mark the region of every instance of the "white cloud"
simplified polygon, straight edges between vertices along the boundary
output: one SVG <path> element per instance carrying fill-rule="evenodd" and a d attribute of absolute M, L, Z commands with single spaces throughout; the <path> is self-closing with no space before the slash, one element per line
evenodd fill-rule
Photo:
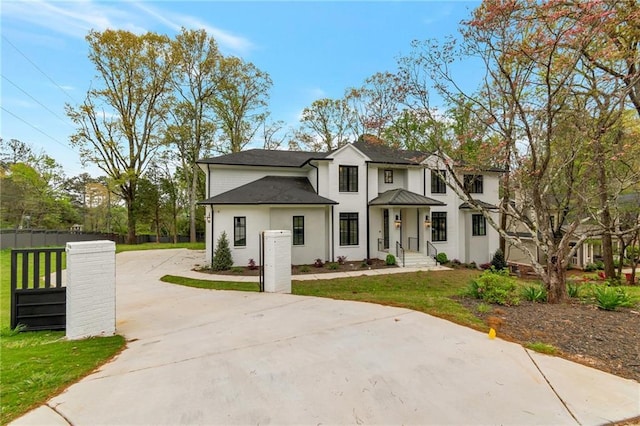
<path fill-rule="evenodd" d="M 99 3 L 93 0 L 87 0 L 59 2 L 52 0 L 34 0 L 30 1 L 4 1 L 2 7 L 3 21 L 7 22 L 11 20 L 24 22 L 34 27 L 46 28 L 57 33 L 77 38 L 84 38 L 90 30 L 103 31 L 107 29 L 123 29 L 139 34 L 149 31 L 164 32 L 156 28 L 158 23 L 172 32 L 180 31 L 181 27 L 199 29 L 204 29 L 215 38 L 222 50 L 230 50 L 237 53 L 245 53 L 255 46 L 250 40 L 226 30 L 210 25 L 195 17 L 153 7 L 146 3 L 139 1 L 125 1 L 103 2 Z"/>

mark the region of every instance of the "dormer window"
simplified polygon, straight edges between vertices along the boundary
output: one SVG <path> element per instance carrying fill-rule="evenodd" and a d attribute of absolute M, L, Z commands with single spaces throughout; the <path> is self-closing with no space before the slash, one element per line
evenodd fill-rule
<path fill-rule="evenodd" d="M 339 192 L 358 192 L 358 166 L 339 166 Z"/>
<path fill-rule="evenodd" d="M 483 193 L 483 175 L 464 175 L 464 187 L 467 192 L 470 193 L 480 194 Z"/>

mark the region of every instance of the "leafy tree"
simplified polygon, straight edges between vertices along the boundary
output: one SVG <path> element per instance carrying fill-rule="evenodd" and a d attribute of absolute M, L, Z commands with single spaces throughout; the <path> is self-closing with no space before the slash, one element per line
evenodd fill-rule
<path fill-rule="evenodd" d="M 221 271 L 230 269 L 233 265 L 233 261 L 227 237 L 224 231 L 219 238 L 217 242 L 215 251 L 213 256 L 211 268 L 216 271 Z"/>
<path fill-rule="evenodd" d="M 315 101 L 308 107 L 304 109 L 300 120 L 301 124 L 301 129 L 296 133 L 297 138 L 305 144 L 310 150 L 328 152 L 340 147 L 349 142 L 349 139 L 355 136 L 353 129 L 355 116 L 345 100 L 323 98 Z"/>
<path fill-rule="evenodd" d="M 216 96 L 210 101 L 216 115 L 222 141 L 218 148 L 219 152 L 239 152 L 251 141 L 267 116 L 268 93 L 272 85 L 272 81 L 268 74 L 262 71 L 252 64 L 236 57 L 224 57 L 219 60 L 217 71 L 219 83 L 216 92 Z"/>
<path fill-rule="evenodd" d="M 188 183 L 189 228 L 190 242 L 196 242 L 196 216 L 198 191 L 203 175 L 195 161 L 209 154 L 215 145 L 216 119 L 213 102 L 218 93 L 222 76 L 219 71 L 222 56 L 213 37 L 208 36 L 205 30 L 182 30 L 171 43 L 176 63 L 172 81 L 178 102 L 171 110 L 171 123 L 167 129 L 165 139 L 167 143 L 177 148 L 176 153 L 180 163 L 180 170 L 184 175 L 184 181 Z"/>
<path fill-rule="evenodd" d="M 412 56 L 405 62 L 426 70 L 436 88 L 452 106 L 469 102 L 473 107 L 463 111 L 474 114 L 487 125 L 492 137 L 478 140 L 478 148 L 464 154 L 471 170 L 487 164 L 514 165 L 509 186 L 518 202 L 502 206 L 502 213 L 516 220 L 529 234 L 537 247 L 545 256 L 538 260 L 537 250 L 528 250 L 518 235 L 509 234 L 468 192 L 456 174 L 456 168 L 444 150 L 439 150 L 442 160 L 454 182 L 453 189 L 479 211 L 506 241 L 516 242 L 529 255 L 533 268 L 545 284 L 549 302 L 558 302 L 566 298 L 565 271 L 576 248 L 570 245 L 576 230 L 585 221 L 569 212 L 585 211 L 585 176 L 589 169 L 588 162 L 584 161 L 588 147 L 579 135 L 568 131 L 566 114 L 570 109 L 570 88 L 577 78 L 576 67 L 582 55 L 575 50 L 564 47 L 569 41 L 573 46 L 588 45 L 591 34 L 574 34 L 571 30 L 573 23 L 568 19 L 547 19 L 550 11 L 537 8 L 535 3 L 526 1 L 508 2 L 489 0 L 476 9 L 471 20 L 462 26 L 463 40 L 459 47 L 452 41 L 437 47 L 431 42 L 416 43 Z M 451 73 L 450 62 L 471 56 L 485 62 L 487 72 L 477 93 L 468 93 L 461 89 L 461 84 Z M 415 78 L 416 92 L 424 90 L 423 80 Z M 578 241 L 578 245 L 590 236 L 583 234 Z M 557 219 L 552 226 L 551 216 Z M 563 228 L 563 233 L 553 231 Z"/>
<path fill-rule="evenodd" d="M 135 211 L 139 179 L 147 165 L 161 145 L 161 132 L 167 112 L 167 96 L 170 86 L 170 77 L 173 66 L 168 37 L 152 33 L 138 35 L 122 30 L 106 30 L 102 32 L 91 31 L 86 38 L 90 48 L 89 57 L 98 72 L 99 87 L 90 89 L 82 105 L 76 107 L 66 106 L 67 114 L 78 128 L 71 140 L 73 145 L 79 149 L 83 161 L 95 163 L 115 183 L 118 194 L 126 202 L 128 223 L 127 238 L 129 243 L 136 243 L 136 218 Z"/>

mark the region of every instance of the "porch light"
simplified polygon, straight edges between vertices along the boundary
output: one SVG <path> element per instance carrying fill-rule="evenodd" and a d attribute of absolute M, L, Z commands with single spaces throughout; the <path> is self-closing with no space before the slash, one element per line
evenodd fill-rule
<path fill-rule="evenodd" d="M 424 222 L 424 227 L 426 228 L 431 227 L 431 222 L 428 214 L 427 216 L 426 214 Z"/>
<path fill-rule="evenodd" d="M 211 223 L 211 213 L 209 213 L 211 212 L 207 213 L 206 220 L 207 223 Z"/>
<path fill-rule="evenodd" d="M 402 222 L 401 221 L 398 215 L 397 216 L 396 214 L 394 223 L 397 230 L 398 229 L 399 229 L 401 225 Z"/>

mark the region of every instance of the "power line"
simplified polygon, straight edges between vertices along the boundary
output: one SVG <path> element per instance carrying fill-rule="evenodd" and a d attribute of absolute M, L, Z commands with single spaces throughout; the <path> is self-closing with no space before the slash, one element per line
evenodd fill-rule
<path fill-rule="evenodd" d="M 17 47 L 3 34 L 1 37 L 21 55 L 36 69 L 52 83 L 57 87 L 70 99 L 75 103 L 79 103 L 62 87 L 56 82 L 47 74 L 36 64 L 25 54 Z"/>
<path fill-rule="evenodd" d="M 57 118 L 68 126 L 73 128 L 69 122 L 65 120 L 61 117 L 55 112 L 34 97 L 25 90 L 5 76 L 6 75 L 2 74 L 2 78 L 4 79 L 15 87 L 30 98 L 48 111 Z"/>
<path fill-rule="evenodd" d="M 50 135 L 44 132 L 44 131 L 8 110 L 3 106 L 0 105 L 0 109 L 1 109 L 15 118 L 29 126 L 43 135 L 69 150 L 77 154 L 77 152 L 67 145 Z"/>

